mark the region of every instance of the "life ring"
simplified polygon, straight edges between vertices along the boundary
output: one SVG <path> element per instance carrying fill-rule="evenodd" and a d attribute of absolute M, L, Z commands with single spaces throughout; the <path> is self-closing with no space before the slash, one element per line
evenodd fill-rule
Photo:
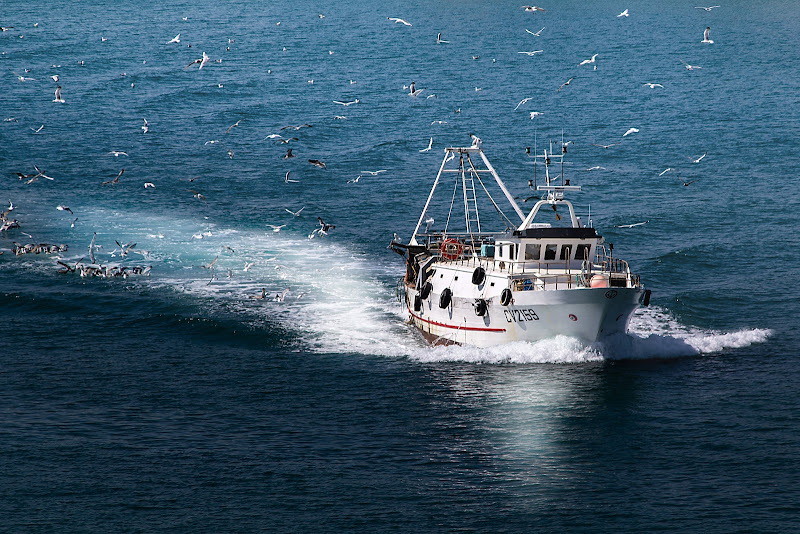
<path fill-rule="evenodd" d="M 484 268 L 479 266 L 474 271 L 472 277 L 472 283 L 475 285 L 479 285 L 484 282 L 486 275 Z"/>
<path fill-rule="evenodd" d="M 440 250 L 442 257 L 448 260 L 454 260 L 458 258 L 461 254 L 463 250 L 463 243 L 457 240 L 452 238 L 448 238 L 443 241 L 440 246 Z"/>
<path fill-rule="evenodd" d="M 476 315 L 481 317 L 485 316 L 488 310 L 488 306 L 486 300 L 482 299 L 478 299 L 475 304 L 475 311 Z"/>
<path fill-rule="evenodd" d="M 509 288 L 505 288 L 501 293 L 500 297 L 500 301 L 501 305 L 506 306 L 511 302 L 512 298 L 512 293 L 510 289 Z"/>
<path fill-rule="evenodd" d="M 440 296 L 439 303 L 439 307 L 443 309 L 447 308 L 451 304 L 452 292 L 449 288 L 445 288 L 442 292 Z"/>

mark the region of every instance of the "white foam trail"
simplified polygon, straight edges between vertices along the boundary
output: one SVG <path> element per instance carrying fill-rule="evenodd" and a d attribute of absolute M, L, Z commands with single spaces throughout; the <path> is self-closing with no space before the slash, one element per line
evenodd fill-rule
<path fill-rule="evenodd" d="M 275 321 L 283 328 L 296 334 L 299 344 L 306 350 L 331 353 L 356 353 L 409 358 L 420 362 L 527 363 L 577 363 L 616 359 L 671 358 L 719 351 L 764 342 L 772 332 L 763 328 L 729 333 L 711 331 L 683 326 L 665 310 L 653 306 L 638 310 L 632 321 L 629 335 L 621 335 L 587 346 L 575 339 L 561 336 L 536 342 L 517 342 L 484 349 L 468 346 L 430 347 L 412 327 L 405 323 L 406 312 L 396 299 L 394 282 L 402 275 L 403 263 L 354 253 L 348 246 L 337 243 L 330 237 L 312 240 L 293 234 L 254 229 L 238 230 L 221 227 L 207 221 L 176 220 L 149 215 L 144 228 L 130 228 L 118 239 L 138 241 L 137 250 L 150 250 L 150 260 L 138 262 L 154 265 L 151 277 L 139 279 L 146 285 L 169 288 L 201 300 L 212 317 L 216 306 L 235 313 L 244 323 L 251 322 L 256 328 Z M 289 287 L 285 302 L 275 302 L 273 297 Z M 216 258 L 213 280 L 211 270 L 199 268 L 212 262 Z M 260 294 L 263 287 L 268 298 L 259 300 L 249 298 Z M 133 214 L 124 214 L 126 220 L 146 220 Z M 307 221 L 298 221 L 297 225 L 315 226 Z M 109 232 L 104 242 L 114 242 Z M 112 226 L 112 231 L 122 233 L 122 229 Z M 253 266 L 244 272 L 245 262 Z"/>

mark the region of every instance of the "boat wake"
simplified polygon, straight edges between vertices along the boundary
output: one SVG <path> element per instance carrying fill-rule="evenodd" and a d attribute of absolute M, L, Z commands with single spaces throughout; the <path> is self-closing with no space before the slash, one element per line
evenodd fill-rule
<path fill-rule="evenodd" d="M 727 333 L 686 327 L 678 323 L 666 310 L 653 306 L 637 310 L 632 319 L 628 334 L 621 334 L 587 345 L 577 339 L 561 336 L 536 342 L 517 342 L 490 348 L 481 348 L 460 346 L 436 347 L 409 355 L 413 359 L 425 362 L 454 361 L 497 364 L 556 363 L 580 363 L 610 360 L 631 360 L 676 358 L 718 352 L 727 349 L 740 348 L 765 341 L 772 333 L 767 329 L 753 329 Z"/>
<path fill-rule="evenodd" d="M 430 347 L 406 321 L 406 311 L 398 302 L 395 285 L 403 265 L 388 255 L 382 261 L 329 238 L 310 240 L 303 234 L 275 233 L 267 230 L 226 228 L 206 221 L 192 221 L 150 216 L 141 228 L 114 229 L 121 239 L 138 241 L 137 250 L 148 249 L 146 264 L 152 265 L 151 276 L 135 279 L 161 296 L 171 294 L 196 306 L 207 318 L 230 317 L 252 329 L 261 330 L 276 327 L 293 339 L 292 350 L 326 353 L 353 353 L 406 358 L 421 362 L 526 363 L 576 363 L 618 359 L 675 358 L 742 347 L 765 341 L 772 331 L 755 329 L 724 333 L 683 326 L 665 310 L 653 306 L 636 311 L 628 335 L 619 335 L 591 345 L 563 336 L 536 342 L 516 342 L 489 348 L 462 346 Z M 39 259 L 29 267 L 50 270 L 52 260 Z M 114 243 L 109 235 L 97 242 Z M 75 254 L 82 255 L 83 247 L 76 244 Z"/>

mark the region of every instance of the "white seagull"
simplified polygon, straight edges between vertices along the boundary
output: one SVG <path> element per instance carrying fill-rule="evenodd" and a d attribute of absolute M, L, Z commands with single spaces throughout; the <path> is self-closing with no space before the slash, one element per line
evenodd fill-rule
<path fill-rule="evenodd" d="M 665 174 L 670 171 L 674 171 L 676 169 L 672 168 L 667 168 L 664 170 L 658 175 L 659 177 L 664 175 Z"/>
<path fill-rule="evenodd" d="M 286 212 L 287 212 L 291 214 L 296 217 L 300 217 L 300 213 L 304 210 L 304 207 L 301 207 L 301 209 L 295 212 L 292 211 L 286 208 L 284 208 Z"/>
<path fill-rule="evenodd" d="M 443 40 L 441 38 L 441 33 L 438 33 L 437 35 L 436 42 L 437 44 L 448 43 L 449 43 L 449 41 Z"/>
<path fill-rule="evenodd" d="M 709 38 L 710 36 L 710 27 L 707 27 L 704 31 L 702 43 L 710 44 L 714 44 L 714 41 Z"/>
<path fill-rule="evenodd" d="M 522 6 L 522 9 L 527 12 L 534 12 L 541 11 L 543 12 L 547 11 L 543 8 L 536 6 Z"/>
<path fill-rule="evenodd" d="M 61 87 L 59 84 L 56 89 L 54 94 L 55 96 L 53 102 L 59 103 L 63 103 L 66 101 L 62 98 L 61 93 Z"/>
<path fill-rule="evenodd" d="M 523 105 L 529 101 L 532 100 L 532 97 L 528 97 L 521 100 L 514 109 L 515 110 L 516 110 L 522 105 Z"/>
<path fill-rule="evenodd" d="M 281 229 L 286 226 L 286 224 L 280 225 L 276 225 L 268 224 L 266 225 L 270 227 L 274 230 L 272 231 L 276 233 L 280 232 Z"/>
<path fill-rule="evenodd" d="M 129 155 L 125 152 L 116 150 L 113 150 L 111 151 L 106 154 L 111 155 L 113 154 L 116 158 L 117 157 L 121 155 L 127 156 Z"/>
<path fill-rule="evenodd" d="M 663 85 L 658 83 L 653 83 L 647 82 L 641 85 L 645 86 L 649 86 L 652 89 L 658 87 L 663 88 Z"/>
<path fill-rule="evenodd" d="M 145 117 L 143 119 L 144 123 L 142 127 L 141 125 L 141 129 L 143 130 L 143 133 L 148 133 L 149 129 L 149 124 Z"/>
<path fill-rule="evenodd" d="M 13 71 L 11 72 L 17 77 L 20 82 L 30 81 L 34 81 L 36 80 L 35 78 L 27 77 L 23 76 Z"/>
<path fill-rule="evenodd" d="M 401 23 L 406 26 L 412 26 L 412 24 L 401 18 L 393 17 L 387 17 L 387 19 L 396 23 Z"/>
<path fill-rule="evenodd" d="M 298 180 L 294 180 L 289 178 L 290 174 L 291 171 L 287 171 L 284 181 L 286 183 L 299 183 L 299 181 Z"/>
<path fill-rule="evenodd" d="M 184 70 L 188 69 L 189 68 L 193 65 L 195 64 L 199 64 L 199 68 L 198 70 L 202 69 L 205 64 L 210 60 L 210 57 L 204 52 L 203 51 L 202 56 L 202 57 L 193 61 L 184 68 Z"/>
<path fill-rule="evenodd" d="M 590 59 L 587 59 L 582 61 L 577 65 L 580 66 L 586 65 L 588 64 L 595 63 L 597 58 L 598 54 L 594 54 Z"/>
<path fill-rule="evenodd" d="M 517 53 L 521 54 L 525 54 L 532 57 L 533 56 L 539 53 L 541 53 L 544 51 L 542 50 L 537 50 L 535 51 L 521 51 Z"/>
<path fill-rule="evenodd" d="M 623 12 L 616 16 L 619 18 L 620 17 L 629 17 L 629 10 L 626 8 Z"/>
<path fill-rule="evenodd" d="M 165 44 L 167 44 L 180 43 L 180 33 L 177 35 Z"/>
<path fill-rule="evenodd" d="M 689 157 L 689 158 L 691 162 L 696 164 L 700 162 L 707 154 L 707 152 L 703 152 L 705 153 L 696 158 Z"/>
<path fill-rule="evenodd" d="M 708 12 L 710 12 L 712 9 L 722 7 L 718 5 L 716 6 L 710 6 L 706 7 L 700 6 L 695 6 L 696 9 L 702 9 Z"/>
<path fill-rule="evenodd" d="M 694 66 L 687 63 L 682 60 L 679 60 L 680 62 L 684 64 L 686 69 L 689 70 L 701 69 L 703 67 L 698 66 Z"/>
<path fill-rule="evenodd" d="M 428 144 L 427 148 L 419 150 L 420 153 L 430 151 L 432 148 L 433 138 L 431 137 Z"/>
<path fill-rule="evenodd" d="M 534 112 L 530 112 L 530 119 L 535 119 L 535 117 L 536 117 L 543 114 L 543 112 L 532 111 Z"/>
<path fill-rule="evenodd" d="M 340 101 L 333 101 L 333 103 L 336 103 L 345 106 L 350 106 L 350 105 L 359 103 L 361 101 L 358 99 L 354 99 L 356 100 L 346 102 Z"/>
<path fill-rule="evenodd" d="M 529 31 L 531 30 L 526 29 L 524 30 L 528 33 L 535 36 L 541 36 L 541 32 L 546 28 L 544 27 L 539 30 L 540 31 L 534 32 Z"/>
<path fill-rule="evenodd" d="M 387 172 L 387 170 L 378 170 L 376 171 L 361 171 L 361 173 L 365 174 L 369 174 L 375 176 L 383 172 Z"/>
<path fill-rule="evenodd" d="M 637 128 L 632 128 L 634 127 L 630 128 L 624 133 L 622 137 L 629 136 L 627 135 L 634 133 L 638 133 L 640 130 Z"/>

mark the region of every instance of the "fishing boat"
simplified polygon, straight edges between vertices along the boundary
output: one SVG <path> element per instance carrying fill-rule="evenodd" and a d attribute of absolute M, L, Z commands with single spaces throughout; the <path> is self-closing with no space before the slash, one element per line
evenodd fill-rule
<path fill-rule="evenodd" d="M 539 155 L 533 155 L 534 179 L 527 181 L 536 202 L 527 214 L 520 207 L 484 154 L 480 140 L 474 137 L 472 146 L 446 148 L 442 163 L 410 240 L 405 244 L 396 237 L 389 246 L 406 259 L 405 275 L 399 280 L 400 300 L 408 310 L 409 320 L 432 344 L 461 344 L 484 347 L 519 341 L 533 341 L 565 335 L 590 343 L 615 334 L 625 333 L 635 309 L 649 304 L 650 295 L 623 259 L 613 256 L 613 244 L 605 242 L 592 225 L 590 212 L 584 222 L 566 196 L 582 190 L 564 177 L 564 159 L 568 146 L 562 142 L 553 153 L 553 143 Z M 479 207 L 501 221 L 505 228 L 486 232 L 480 221 Z M 435 203 L 447 217 L 442 230 L 432 230 L 434 219 L 428 216 Z M 447 188 L 444 200 L 436 204 L 436 191 L 449 176 L 456 182 Z M 512 209 L 504 211 L 492 195 L 491 188 L 499 199 L 501 192 Z M 543 163 L 544 169 L 543 183 L 539 183 L 535 169 Z M 454 217 L 454 211 L 461 211 L 462 201 L 464 218 Z M 561 167 L 561 174 L 551 178 L 557 164 Z"/>

